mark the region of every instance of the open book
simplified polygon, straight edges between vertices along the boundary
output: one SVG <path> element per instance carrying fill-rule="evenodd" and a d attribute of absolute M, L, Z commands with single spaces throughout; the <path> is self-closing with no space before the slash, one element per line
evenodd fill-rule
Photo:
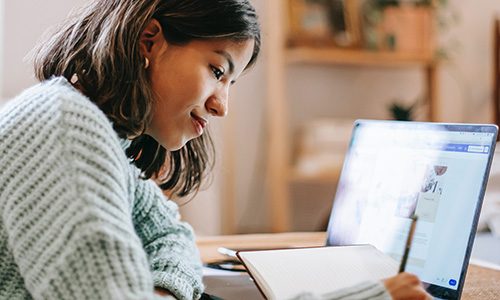
<path fill-rule="evenodd" d="M 355 285 L 355 284 L 370 280 L 377 280 L 397 275 L 399 263 L 394 260 L 371 245 L 357 245 L 355 246 L 341 246 L 283 249 L 271 250 L 239 251 L 237 255 L 263 295 L 269 300 L 280 299 L 290 299 L 303 292 L 312 292 L 319 295 Z"/>

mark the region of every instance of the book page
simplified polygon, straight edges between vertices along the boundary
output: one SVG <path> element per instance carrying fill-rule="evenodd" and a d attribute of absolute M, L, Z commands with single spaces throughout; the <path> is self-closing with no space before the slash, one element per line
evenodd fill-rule
<path fill-rule="evenodd" d="M 270 299 L 289 299 L 302 292 L 307 291 L 322 294 L 351 286 L 369 280 L 377 280 L 393 276 L 397 274 L 399 263 L 381 252 L 371 245 L 363 245 L 359 246 L 342 246 L 288 249 L 253 251 L 247 251 L 239 252 L 238 255 L 244 263 L 265 295 Z"/>

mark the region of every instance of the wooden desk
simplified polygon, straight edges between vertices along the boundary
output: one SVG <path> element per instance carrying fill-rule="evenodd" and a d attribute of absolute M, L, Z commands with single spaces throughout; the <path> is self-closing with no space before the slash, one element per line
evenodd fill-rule
<path fill-rule="evenodd" d="M 210 262 L 227 258 L 217 252 L 218 247 L 238 248 L 265 248 L 274 247 L 278 248 L 289 247 L 299 247 L 324 245 L 326 238 L 326 232 L 313 232 L 309 233 L 289 233 L 267 234 L 231 235 L 224 236 L 198 237 L 197 242 L 203 262 Z M 468 270 L 461 299 L 464 300 L 496 300 L 500 299 L 500 271 L 472 264 L 470 264 Z"/>

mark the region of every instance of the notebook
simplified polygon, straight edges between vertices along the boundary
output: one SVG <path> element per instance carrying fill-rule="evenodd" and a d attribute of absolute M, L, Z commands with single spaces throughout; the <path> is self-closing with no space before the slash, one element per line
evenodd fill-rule
<path fill-rule="evenodd" d="M 429 293 L 437 299 L 460 299 L 470 256 L 495 145 L 498 128 L 494 125 L 460 124 L 359 120 L 354 123 L 353 132 L 335 197 L 327 231 L 327 245 L 371 244 L 400 262 L 404 249 L 407 235 L 411 221 L 410 216 L 414 214 L 419 216 L 405 271 L 418 275 Z"/>
<path fill-rule="evenodd" d="M 372 244 L 399 262 L 403 253 L 413 213 L 419 217 L 405 271 L 418 275 L 430 293 L 437 299 L 459 299 L 464 282 L 495 145 L 498 129 L 495 125 L 455 124 L 369 120 L 358 120 L 354 123 L 351 140 L 345 159 L 328 225 L 326 245 Z M 261 299 L 258 290 L 245 274 L 238 277 L 205 277 L 207 291 L 225 299 Z M 239 294 L 237 298 L 232 297 L 235 293 Z"/>

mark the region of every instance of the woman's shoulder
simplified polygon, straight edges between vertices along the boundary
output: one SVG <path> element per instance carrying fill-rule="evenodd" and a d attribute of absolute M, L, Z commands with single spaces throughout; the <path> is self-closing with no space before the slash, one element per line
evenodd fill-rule
<path fill-rule="evenodd" d="M 99 155 L 109 157 L 115 157 L 123 163 L 126 159 L 118 137 L 106 115 L 89 99 L 78 91 L 64 77 L 53 77 L 27 89 L 6 104 L 0 112 L 0 139 L 8 142 L 4 144 L 7 152 L 17 153 L 28 144 L 33 151 L 44 148 L 49 147 L 51 152 L 59 152 L 84 153 L 91 156 Z"/>
<path fill-rule="evenodd" d="M 54 76 L 25 90 L 11 101 L 13 106 L 23 107 L 26 112 L 34 114 L 39 113 L 39 114 L 48 113 L 52 115 L 56 114 L 69 115 L 77 119 L 84 118 L 88 121 L 104 122 L 109 123 L 103 112 L 87 97 L 77 90 L 66 78 Z"/>
<path fill-rule="evenodd" d="M 79 132 L 83 134 L 87 134 L 92 133 L 97 135 L 116 136 L 111 123 L 101 110 L 85 96 L 77 90 L 63 77 L 52 77 L 25 90 L 6 104 L 0 111 L 0 134 L 17 130 L 28 130 L 33 127 L 41 131 L 45 129 L 62 129 L 66 132 L 70 131 L 74 134 Z"/>

